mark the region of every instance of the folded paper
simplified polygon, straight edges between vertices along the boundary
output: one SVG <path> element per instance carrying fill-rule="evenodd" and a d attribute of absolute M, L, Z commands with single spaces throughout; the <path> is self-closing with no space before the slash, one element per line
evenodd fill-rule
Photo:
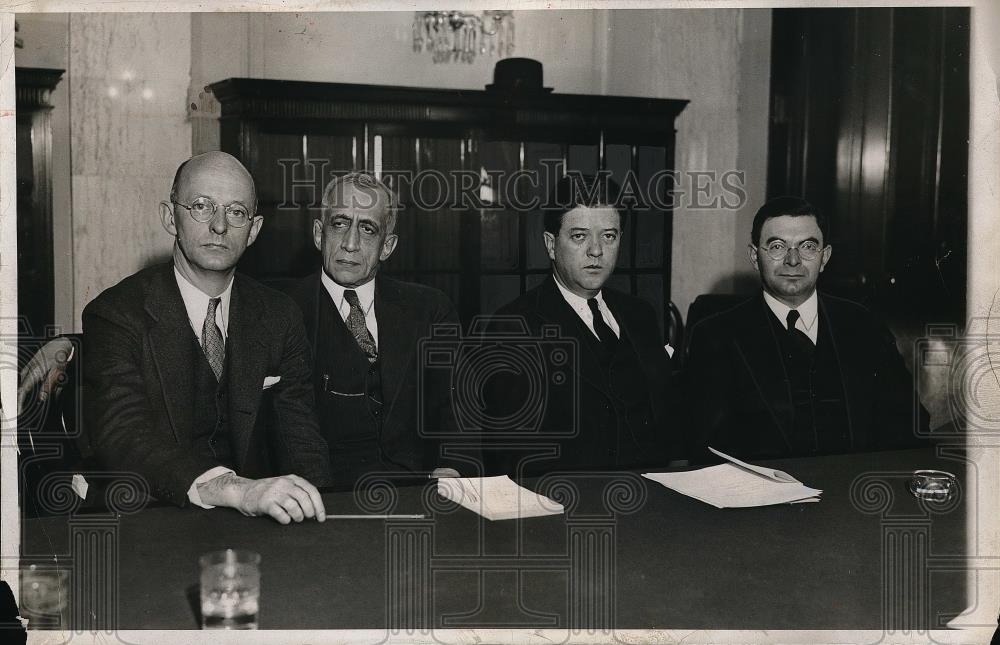
<path fill-rule="evenodd" d="M 472 478 L 442 478 L 438 480 L 438 494 L 490 520 L 514 519 L 559 514 L 563 513 L 563 506 L 555 501 L 518 485 L 507 476 Z"/>
<path fill-rule="evenodd" d="M 642 476 L 687 496 L 720 508 L 753 507 L 789 503 L 817 502 L 822 491 L 806 486 L 787 473 L 782 471 L 749 464 L 713 449 L 709 448 L 715 454 L 727 460 L 727 463 L 686 472 L 646 473 Z"/>

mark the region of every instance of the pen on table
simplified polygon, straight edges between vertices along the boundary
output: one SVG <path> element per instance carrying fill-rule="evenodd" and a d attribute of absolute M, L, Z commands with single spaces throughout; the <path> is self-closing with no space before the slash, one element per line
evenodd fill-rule
<path fill-rule="evenodd" d="M 425 514 L 327 514 L 326 519 L 425 519 Z"/>

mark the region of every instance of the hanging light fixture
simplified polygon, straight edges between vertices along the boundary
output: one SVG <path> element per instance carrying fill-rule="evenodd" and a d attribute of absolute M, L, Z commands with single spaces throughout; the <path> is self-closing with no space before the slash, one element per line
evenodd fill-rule
<path fill-rule="evenodd" d="M 495 55 L 502 58 L 512 55 L 514 48 L 514 19 L 511 11 L 488 10 L 479 15 L 454 10 L 450 11 L 416 12 L 413 25 L 413 52 L 431 51 L 434 63 L 459 62 L 471 63 L 477 55 Z"/>

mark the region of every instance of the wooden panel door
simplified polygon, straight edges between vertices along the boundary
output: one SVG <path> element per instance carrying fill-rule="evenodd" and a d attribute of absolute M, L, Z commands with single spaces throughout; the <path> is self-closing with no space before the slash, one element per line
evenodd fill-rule
<path fill-rule="evenodd" d="M 829 215 L 834 256 L 821 279 L 821 287 L 862 301 L 895 319 L 963 322 L 965 305 L 967 177 L 969 12 L 967 8 L 840 9 L 786 9 L 774 11 L 768 195 L 802 195 Z"/>

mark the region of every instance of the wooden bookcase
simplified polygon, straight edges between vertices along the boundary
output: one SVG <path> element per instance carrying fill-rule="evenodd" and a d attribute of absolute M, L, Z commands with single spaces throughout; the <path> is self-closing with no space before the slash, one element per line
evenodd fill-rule
<path fill-rule="evenodd" d="M 318 215 L 323 186 L 335 174 L 360 168 L 375 171 L 395 183 L 405 207 L 398 222 L 399 247 L 383 268 L 390 275 L 439 287 L 452 298 L 465 322 L 480 313 L 488 313 L 538 283 L 549 271 L 542 243 L 541 213 L 485 200 L 483 209 L 454 198 L 464 189 L 482 197 L 503 191 L 526 203 L 533 196 L 543 199 L 544 179 L 534 188 L 521 171 L 563 172 L 565 168 L 591 173 L 607 169 L 620 183 L 630 170 L 640 180 L 674 170 L 675 119 L 688 102 L 683 100 L 540 93 L 514 95 L 489 91 L 424 89 L 368 85 L 231 78 L 209 86 L 221 104 L 221 148 L 242 160 L 256 179 L 264 229 L 241 263 L 241 271 L 263 278 L 297 277 L 316 270 L 320 263 L 310 235 L 312 218 Z M 666 198 L 662 208 L 630 213 L 622 251 L 611 285 L 649 300 L 669 323 L 672 213 Z M 410 171 L 414 180 L 398 179 L 400 171 Z M 422 210 L 415 204 L 417 194 L 429 208 Z M 479 184 L 485 176 L 489 189 Z"/>

